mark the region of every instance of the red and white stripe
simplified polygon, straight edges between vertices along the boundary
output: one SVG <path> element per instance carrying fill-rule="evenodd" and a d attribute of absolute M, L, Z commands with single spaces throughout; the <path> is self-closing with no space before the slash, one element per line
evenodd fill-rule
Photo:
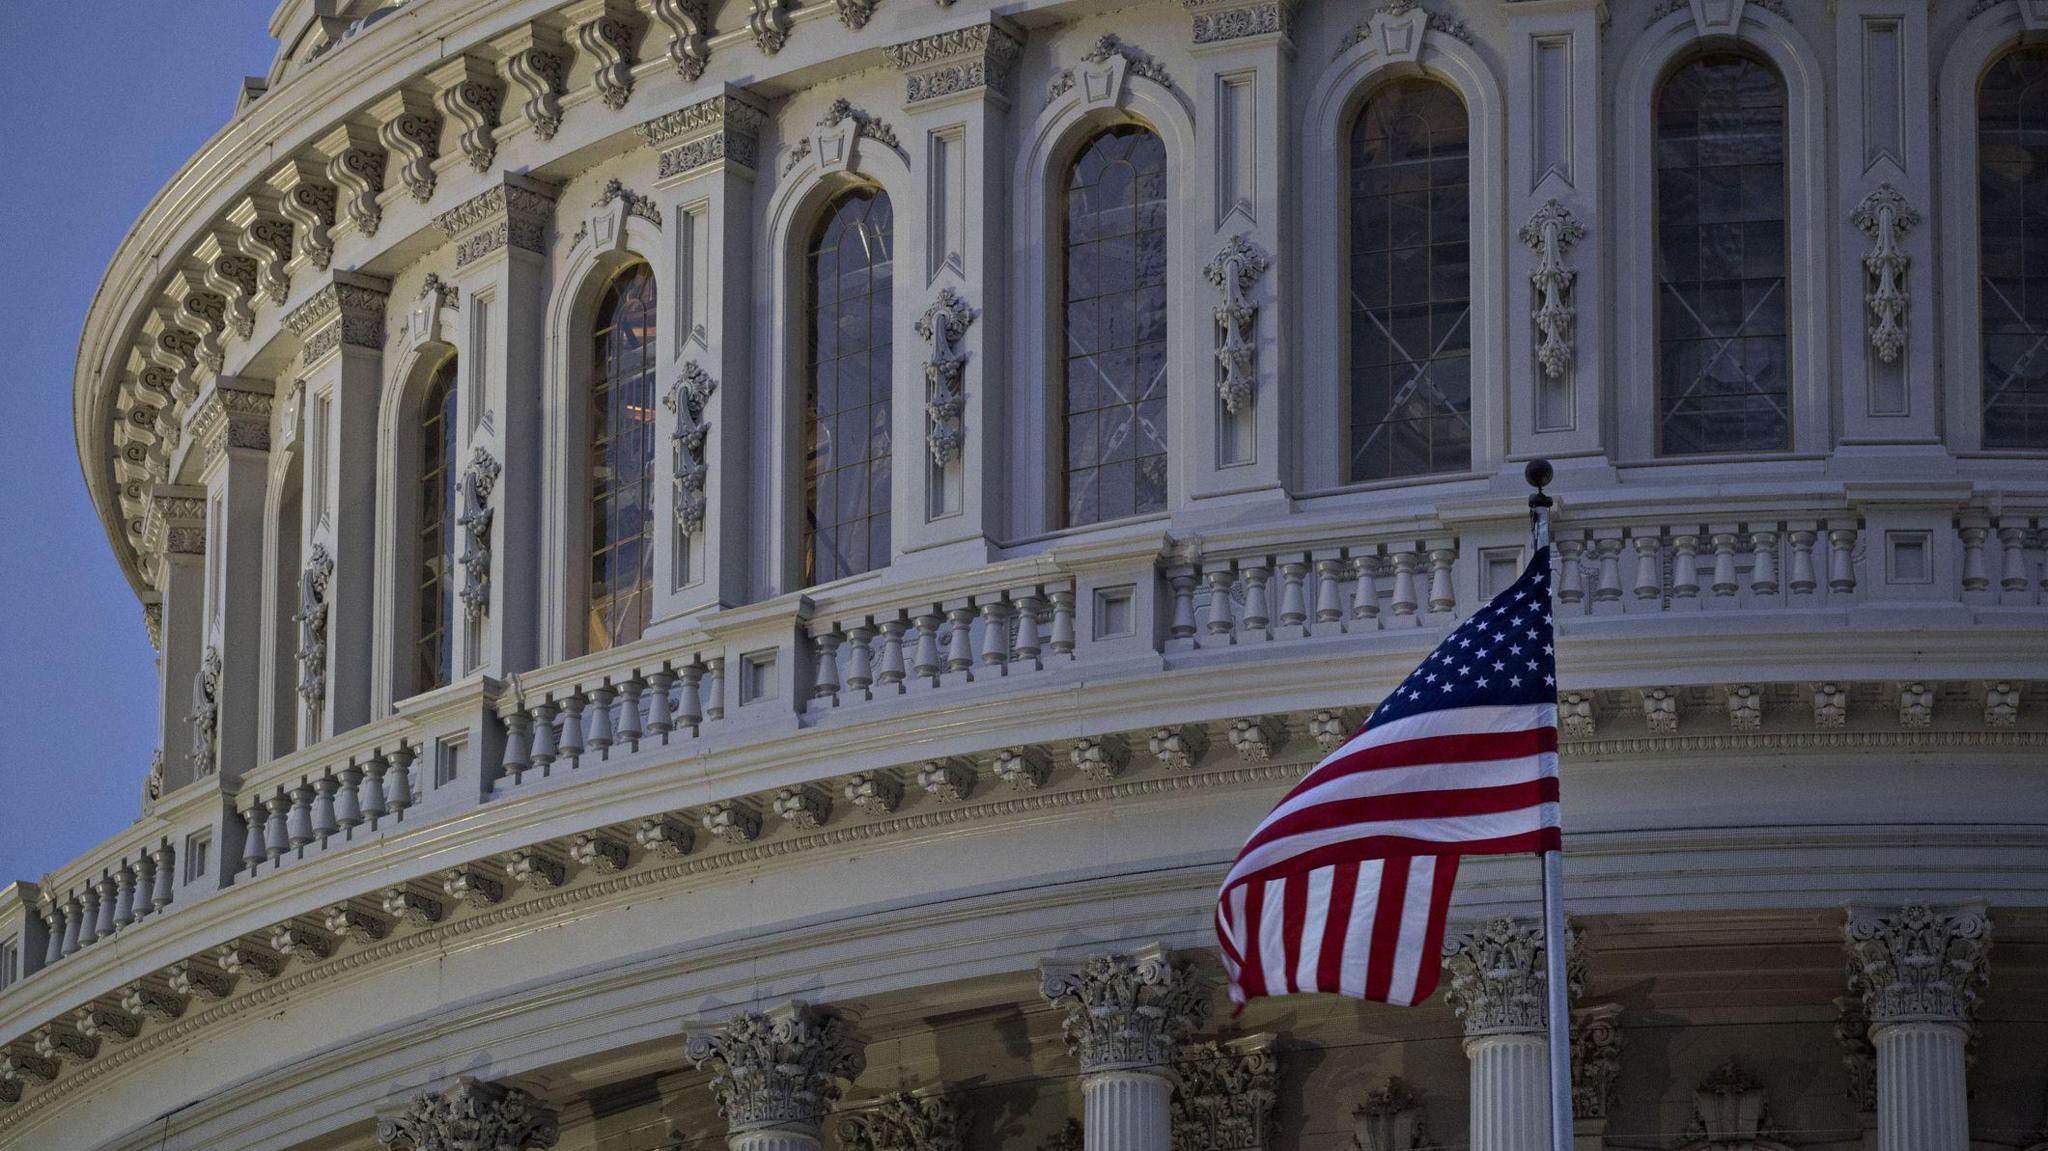
<path fill-rule="evenodd" d="M 1332 992 L 1405 1006 L 1425 999 L 1435 990 L 1448 907 L 1460 855 L 1542 852 L 1560 847 L 1555 705 L 1468 706 L 1422 713 L 1363 730 L 1317 765 L 1275 808 L 1252 834 L 1223 885 L 1215 922 L 1234 1001 L 1301 992 Z"/>

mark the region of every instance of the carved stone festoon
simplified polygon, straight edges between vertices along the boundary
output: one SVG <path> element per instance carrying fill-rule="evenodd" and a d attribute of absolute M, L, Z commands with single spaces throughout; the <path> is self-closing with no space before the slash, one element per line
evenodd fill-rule
<path fill-rule="evenodd" d="M 1429 1135 L 1421 1096 L 1409 1083 L 1398 1077 L 1390 1077 L 1383 1086 L 1369 1093 L 1353 1114 L 1353 1146 L 1360 1151 L 1436 1151 L 1438 1146 Z"/>
<path fill-rule="evenodd" d="M 856 1078 L 865 1067 L 864 1047 L 837 1013 L 796 1002 L 770 1013 L 750 1012 L 736 1016 L 715 1030 L 690 1033 L 686 1046 L 687 1056 L 700 1067 L 713 1071 L 710 1087 L 732 1135 L 771 1129 L 790 1130 L 816 1140 L 828 1110 L 841 1093 L 841 1081 Z"/>
<path fill-rule="evenodd" d="M 963 1151 L 963 1121 L 958 1108 L 941 1094 L 921 1092 L 896 1092 L 842 1118 L 837 1129 L 841 1146 L 852 1151 Z"/>
<path fill-rule="evenodd" d="M 708 506 L 708 439 L 711 427 L 707 412 L 708 404 L 718 385 L 695 359 L 685 363 L 680 375 L 662 401 L 676 423 L 671 434 L 674 511 L 677 527 L 686 536 L 693 536 L 702 531 Z"/>
<path fill-rule="evenodd" d="M 1045 968 L 1040 991 L 1053 1007 L 1064 1012 L 1062 1026 L 1068 1051 L 1077 1056 L 1084 1076 L 1097 1071 L 1136 1069 L 1167 1070 L 1184 1038 L 1207 1018 L 1209 1000 L 1191 962 L 1176 959 L 1163 945 L 1155 944 L 1131 954 L 1094 955 L 1078 966 Z"/>
<path fill-rule="evenodd" d="M 1731 1059 L 1712 1072 L 1693 1093 L 1694 1109 L 1684 1136 L 1674 1151 L 1791 1151 L 1778 1137 L 1782 1134 L 1770 1120 L 1767 1094 L 1760 1081 Z"/>
<path fill-rule="evenodd" d="M 192 709 L 188 716 L 191 727 L 192 745 L 188 758 L 195 776 L 202 777 L 212 774 L 217 767 L 217 737 L 222 660 L 218 647 L 209 645 L 204 651 L 192 684 Z"/>
<path fill-rule="evenodd" d="M 1543 929 L 1540 921 L 1495 918 L 1477 930 L 1449 938 L 1444 945 L 1444 966 L 1450 977 L 1445 999 L 1462 1021 L 1467 1040 L 1491 1034 L 1543 1032 L 1547 1016 Z M 1583 989 L 1586 968 L 1576 932 L 1568 929 L 1567 978 L 1569 996 L 1576 997 Z"/>
<path fill-rule="evenodd" d="M 463 604 L 466 618 L 472 623 L 480 622 L 488 612 L 491 574 L 491 529 L 494 516 L 491 500 L 501 470 L 498 461 L 485 447 L 478 445 L 460 480 L 462 507 L 456 523 L 464 531 L 464 551 L 460 558 L 465 578 L 458 594 Z"/>
<path fill-rule="evenodd" d="M 1867 275 L 1868 337 L 1871 346 L 1882 362 L 1894 362 L 1903 351 L 1906 337 L 1905 316 L 1909 300 L 1904 281 L 1910 258 L 1903 251 L 1904 235 L 1920 222 L 1920 215 L 1894 186 L 1885 182 L 1866 196 L 1852 214 L 1851 220 L 1870 239 L 1870 246 L 1861 259 Z"/>
<path fill-rule="evenodd" d="M 554 1108 L 526 1092 L 464 1076 L 441 1092 L 424 1092 L 414 1097 L 402 1112 L 378 1118 L 375 1138 L 390 1151 L 539 1151 L 556 1146 L 559 1136 L 559 1117 Z"/>
<path fill-rule="evenodd" d="M 931 459 L 942 468 L 959 456 L 964 444 L 964 373 L 968 354 L 959 346 L 967 330 L 979 314 L 949 285 L 915 322 L 914 332 L 932 348 L 924 368 L 927 386 L 927 441 Z"/>
<path fill-rule="evenodd" d="M 1251 301 L 1250 290 L 1269 268 L 1266 256 L 1243 235 L 1233 236 L 1203 270 L 1206 278 L 1224 297 L 1213 313 L 1219 330 L 1219 344 L 1215 354 L 1219 370 L 1217 382 L 1218 396 L 1227 412 L 1235 414 L 1248 408 L 1256 394 L 1257 382 L 1255 359 L 1259 305 Z"/>
<path fill-rule="evenodd" d="M 1178 1081 L 1172 1099 L 1173 1151 L 1262 1151 L 1278 1142 L 1275 1116 L 1279 1062 L 1275 1034 L 1264 1033 L 1227 1042 L 1211 1041 L 1181 1047 L 1174 1065 Z"/>
<path fill-rule="evenodd" d="M 299 693 L 308 711 L 311 725 L 317 730 L 319 715 L 326 696 L 327 637 L 328 627 L 328 594 L 334 567 L 334 560 L 324 545 L 315 543 L 300 574 L 299 610 L 294 617 L 300 628 L 299 646 L 295 654 L 300 670 Z"/>
<path fill-rule="evenodd" d="M 1571 248 L 1584 237 L 1585 228 L 1561 202 L 1554 198 L 1541 205 L 1520 230 L 1519 239 L 1539 257 L 1529 276 L 1536 299 L 1532 316 L 1537 338 L 1536 359 L 1546 375 L 1554 379 L 1563 377 L 1574 359 L 1574 328 L 1576 316 L 1574 293 L 1576 271 L 1564 263 Z"/>

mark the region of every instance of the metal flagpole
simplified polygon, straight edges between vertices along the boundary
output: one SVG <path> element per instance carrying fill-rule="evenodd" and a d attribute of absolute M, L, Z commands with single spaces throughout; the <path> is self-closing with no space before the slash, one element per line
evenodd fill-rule
<path fill-rule="evenodd" d="M 1542 853 L 1544 927 L 1547 1004 L 1546 1018 L 1550 1077 L 1551 1151 L 1571 1151 L 1573 1144 L 1566 929 L 1563 901 L 1563 861 L 1560 849 Z M 1529 498 L 1533 548 L 1542 549 L 1550 547 L 1550 513 L 1554 502 L 1543 490 L 1553 477 L 1553 468 L 1547 460 L 1533 459 L 1525 466 L 1525 479 L 1536 490 Z"/>

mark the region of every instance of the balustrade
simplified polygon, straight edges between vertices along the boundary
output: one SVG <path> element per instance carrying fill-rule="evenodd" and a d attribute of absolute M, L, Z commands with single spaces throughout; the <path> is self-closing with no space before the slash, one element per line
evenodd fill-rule
<path fill-rule="evenodd" d="M 533 777 L 545 777 L 557 769 L 575 769 L 589 762 L 698 737 L 704 726 L 724 715 L 724 658 L 694 654 L 654 659 L 644 666 L 602 672 L 583 679 L 523 686 L 500 701 L 500 716 L 507 731 L 495 788 L 515 789 Z"/>
<path fill-rule="evenodd" d="M 1432 626 L 1450 621 L 1458 609 L 1455 569 L 1461 555 L 1455 539 L 1433 538 L 1369 542 L 1302 551 L 1278 551 L 1210 557 L 1164 569 L 1164 582 L 1170 605 L 1166 642 L 1168 650 L 1186 650 L 1322 636 Z"/>
<path fill-rule="evenodd" d="M 812 690 L 814 707 L 829 708 L 932 689 L 955 688 L 1045 669 L 1051 661 L 1074 659 L 1076 644 L 1075 593 L 1071 581 L 1002 588 L 924 604 L 813 622 L 809 636 L 816 669 Z"/>

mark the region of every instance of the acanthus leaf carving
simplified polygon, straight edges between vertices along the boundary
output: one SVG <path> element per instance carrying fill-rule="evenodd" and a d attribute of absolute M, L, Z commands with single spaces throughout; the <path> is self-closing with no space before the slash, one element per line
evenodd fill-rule
<path fill-rule="evenodd" d="M 375 1138 L 390 1151 L 543 1151 L 556 1145 L 559 1137 L 559 1117 L 553 1108 L 524 1091 L 463 1076 L 442 1092 L 424 1092 L 413 1098 L 402 1112 L 378 1119 Z"/>
<path fill-rule="evenodd" d="M 1360 1151 L 1438 1151 L 1438 1146 L 1430 1137 L 1420 1094 L 1409 1083 L 1398 1077 L 1389 1077 L 1383 1086 L 1370 1092 L 1353 1113 L 1353 1146 Z"/>
<path fill-rule="evenodd" d="M 941 1094 L 896 1092 L 842 1118 L 837 1128 L 841 1145 L 851 1151 L 963 1151 L 963 1125 L 958 1108 Z"/>
<path fill-rule="evenodd" d="M 1766 1093 L 1758 1080 L 1730 1058 L 1708 1076 L 1693 1093 L 1694 1109 L 1679 1151 L 1779 1151 L 1786 1146 L 1777 1139 L 1782 1134 L 1770 1120 Z"/>
<path fill-rule="evenodd" d="M 460 561 L 464 571 L 464 582 L 459 592 L 466 616 L 472 623 L 481 621 L 488 612 L 492 561 L 491 550 L 491 531 L 494 514 L 490 501 L 502 468 L 494 456 L 480 444 L 475 449 L 461 479 L 462 511 L 455 522 L 463 529 L 465 545 Z"/>
<path fill-rule="evenodd" d="M 968 354 L 959 346 L 967 330 L 979 314 L 949 285 L 915 322 L 914 331 L 932 347 L 924 369 L 927 386 L 927 441 L 932 461 L 941 468 L 960 456 L 964 443 L 964 372 Z"/>
<path fill-rule="evenodd" d="M 1881 1027 L 1894 1022 L 1924 1020 L 1969 1027 L 1988 981 L 1987 963 L 1991 922 L 1980 907 L 1943 910 L 1917 903 L 1889 913 L 1853 908 L 1843 928 L 1850 959 L 1850 991 L 1862 995 L 1871 1027 Z"/>
<path fill-rule="evenodd" d="M 1580 1119 L 1605 1118 L 1616 1099 L 1623 1037 L 1618 1022 L 1622 1006 L 1610 1003 L 1587 1008 L 1573 1014 L 1571 1036 L 1572 1099 L 1574 1117 Z"/>
<path fill-rule="evenodd" d="M 718 388 L 716 382 L 696 360 L 685 361 L 681 374 L 664 399 L 664 405 L 675 418 L 675 430 L 671 433 L 674 511 L 677 527 L 685 536 L 694 536 L 702 531 L 708 508 L 708 439 L 710 428 L 707 412 L 708 401 Z"/>
<path fill-rule="evenodd" d="M 1214 312 L 1221 339 L 1215 355 L 1220 372 L 1217 384 L 1218 396 L 1228 413 L 1237 414 L 1248 409 L 1256 395 L 1257 383 L 1255 360 L 1259 306 L 1251 301 L 1250 290 L 1269 268 L 1265 255 L 1242 234 L 1232 237 L 1203 270 L 1206 279 L 1225 296 Z"/>
<path fill-rule="evenodd" d="M 1862 259 L 1867 276 L 1866 301 L 1869 311 L 1869 341 L 1881 361 L 1891 364 L 1902 353 L 1906 339 L 1905 316 L 1909 300 L 1904 282 L 1909 260 L 1902 247 L 1905 234 L 1920 222 L 1920 215 L 1896 188 L 1887 181 L 1866 196 L 1852 214 L 1852 221 L 1872 242 Z"/>
<path fill-rule="evenodd" d="M 1103 1070 L 1172 1066 L 1177 1051 L 1189 1033 L 1207 1018 L 1208 1001 L 1193 965 L 1156 944 L 1133 954 L 1093 955 L 1078 966 L 1046 969 L 1041 980 L 1041 994 L 1064 1015 L 1062 1026 L 1068 1051 L 1078 1056 L 1083 1074 Z"/>
<path fill-rule="evenodd" d="M 734 1017 L 715 1030 L 689 1033 L 685 1052 L 698 1067 L 712 1070 L 710 1087 L 730 1130 L 736 1133 L 775 1127 L 791 1127 L 816 1133 L 840 1091 L 840 1081 L 854 1079 L 865 1067 L 864 1048 L 839 1015 L 796 1003 L 773 1013 L 749 1012 Z"/>
<path fill-rule="evenodd" d="M 1172 1151 L 1262 1151 L 1276 1142 L 1277 1122 L 1273 1113 L 1277 1098 L 1279 1059 L 1273 1034 L 1265 1033 L 1225 1043 L 1214 1041 L 1184 1045 L 1176 1055 L 1174 1066 L 1178 1080 L 1171 1099 Z"/>
<path fill-rule="evenodd" d="M 1539 207 L 1519 232 L 1520 241 L 1537 255 L 1538 263 L 1529 275 L 1537 303 L 1532 316 L 1537 336 L 1537 359 L 1545 374 L 1554 379 L 1563 378 L 1574 358 L 1574 329 L 1576 317 L 1574 294 L 1576 271 L 1564 263 L 1571 248 L 1584 238 L 1585 228 L 1561 202 L 1554 198 Z"/>
<path fill-rule="evenodd" d="M 1547 1012 L 1544 938 L 1542 923 L 1502 917 L 1492 919 L 1476 930 L 1448 938 L 1443 945 L 1444 966 L 1450 977 L 1445 1000 L 1462 1020 L 1467 1037 L 1501 1033 L 1544 1031 Z M 1567 927 L 1567 993 L 1574 997 L 1583 990 L 1585 966 L 1576 931 Z"/>

